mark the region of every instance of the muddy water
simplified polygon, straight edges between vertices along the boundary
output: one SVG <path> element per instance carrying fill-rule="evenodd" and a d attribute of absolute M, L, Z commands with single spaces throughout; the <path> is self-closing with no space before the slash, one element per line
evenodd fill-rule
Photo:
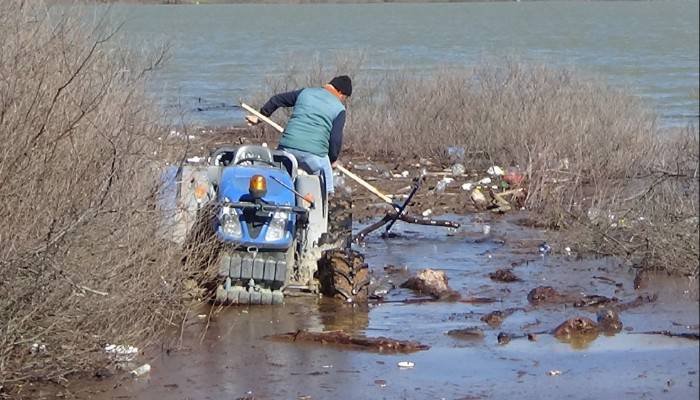
<path fill-rule="evenodd" d="M 680 279 L 657 278 L 649 288 L 636 292 L 632 287 L 633 275 L 610 260 L 578 261 L 556 256 L 540 256 L 537 249 L 542 232 L 520 228 L 507 221 L 489 221 L 490 236 L 483 236 L 483 222 L 462 218 L 465 228 L 449 235 L 432 227 L 396 226 L 402 236 L 386 241 L 374 237 L 362 248 L 379 281 L 401 283 L 401 275 L 383 276 L 385 264 L 406 265 L 411 272 L 427 266 L 446 270 L 452 287 L 466 297 L 488 297 L 497 301 L 486 304 L 446 303 L 402 303 L 416 296 L 403 288 L 391 291 L 384 302 L 360 308 L 309 298 L 288 298 L 282 307 L 229 308 L 212 314 L 206 334 L 201 337 L 208 320 L 192 314 L 183 332 L 183 350 L 154 355 L 148 360 L 153 368 L 148 377 L 114 381 L 71 389 L 77 397 L 102 398 L 254 399 L 386 399 L 563 398 L 586 399 L 613 398 L 698 398 L 698 341 L 638 333 L 647 331 L 668 330 L 679 333 L 698 332 L 698 284 Z M 580 315 L 595 319 L 595 310 L 575 309 L 570 303 L 532 308 L 525 299 L 530 288 L 547 284 L 566 294 L 598 294 L 629 301 L 641 294 L 657 293 L 658 301 L 622 312 L 623 333 L 610 337 L 602 335 L 590 343 L 567 344 L 547 334 L 537 334 L 537 340 L 515 339 L 505 346 L 497 344 L 497 332 L 517 333 L 550 331 L 567 318 Z M 430 350 L 404 356 L 345 350 L 328 345 L 281 343 L 262 339 L 266 335 L 297 330 L 344 330 L 354 334 L 416 340 L 432 346 Z M 506 318 L 500 328 L 490 328 L 479 319 L 487 312 L 522 307 Z M 501 283 L 490 281 L 488 273 L 518 262 L 513 270 L 523 282 Z M 445 335 L 448 330 L 477 326 L 485 331 L 484 339 L 464 340 Z M 413 361 L 415 368 L 398 369 L 398 361 Z M 213 310 L 202 309 L 202 316 Z"/>

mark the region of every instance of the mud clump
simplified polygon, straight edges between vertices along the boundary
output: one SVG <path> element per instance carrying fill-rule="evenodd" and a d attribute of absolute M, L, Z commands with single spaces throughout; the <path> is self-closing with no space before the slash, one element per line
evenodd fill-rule
<path fill-rule="evenodd" d="M 495 281 L 508 283 L 521 281 L 521 279 L 514 274 L 511 269 L 501 269 L 489 274 L 490 279 Z"/>
<path fill-rule="evenodd" d="M 360 337 L 354 337 L 343 331 L 313 332 L 298 330 L 299 331 L 275 335 L 267 336 L 265 338 L 271 340 L 275 340 L 291 342 L 304 342 L 336 345 L 340 347 L 346 347 L 368 351 L 384 353 L 410 353 L 424 350 L 428 350 L 430 346 L 414 341 L 399 340 L 383 337 L 370 338 Z"/>
<path fill-rule="evenodd" d="M 465 340 L 482 340 L 484 337 L 484 332 L 480 328 L 474 327 L 470 327 L 468 328 L 451 330 L 447 332 L 447 335 L 453 337 Z"/>
<path fill-rule="evenodd" d="M 417 276 L 408 279 L 408 280 L 399 286 L 402 288 L 407 288 L 415 291 L 421 294 L 429 295 L 435 299 L 450 301 L 455 301 L 461 298 L 460 294 L 448 287 L 448 279 L 446 275 L 443 271 L 438 271 L 430 269 L 425 269 L 420 271 Z"/>
<path fill-rule="evenodd" d="M 597 336 L 598 332 L 598 327 L 596 323 L 590 319 L 585 317 L 575 317 L 564 322 L 554 329 L 552 333 L 555 337 L 561 340 L 570 340 L 577 337 Z"/>
<path fill-rule="evenodd" d="M 605 296 L 597 295 L 587 295 L 574 302 L 574 307 L 603 307 L 613 303 L 617 303 L 619 301 L 616 297 L 609 298 Z"/>
<path fill-rule="evenodd" d="M 505 345 L 511 342 L 511 335 L 507 333 L 503 332 L 500 332 L 497 337 L 498 343 L 501 345 Z"/>
<path fill-rule="evenodd" d="M 491 327 L 495 328 L 501 325 L 504 319 L 512 314 L 517 311 L 525 311 L 521 308 L 509 308 L 502 311 L 498 310 L 491 312 L 481 317 L 480 320 L 484 322 Z"/>
<path fill-rule="evenodd" d="M 506 316 L 502 311 L 494 311 L 481 317 L 481 321 L 485 322 L 488 325 L 493 328 L 495 328 L 501 325 L 503 321 Z"/>
<path fill-rule="evenodd" d="M 655 302 L 659 297 L 655 294 L 652 295 L 638 296 L 635 300 L 625 303 L 620 304 L 615 308 L 620 311 L 624 311 L 629 309 L 638 307 L 646 304 Z"/>
<path fill-rule="evenodd" d="M 533 305 L 536 305 L 548 303 L 560 303 L 565 301 L 565 297 L 560 294 L 553 288 L 549 286 L 543 286 L 532 289 L 527 296 L 528 301 Z"/>
<path fill-rule="evenodd" d="M 600 310 L 597 314 L 598 327 L 600 331 L 609 336 L 611 336 L 618 333 L 622 331 L 623 325 L 618 314 L 615 310 L 608 308 Z"/>

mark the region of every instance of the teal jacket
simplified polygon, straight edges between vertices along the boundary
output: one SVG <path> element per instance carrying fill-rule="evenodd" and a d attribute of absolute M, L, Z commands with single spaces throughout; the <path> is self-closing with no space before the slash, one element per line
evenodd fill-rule
<path fill-rule="evenodd" d="M 273 96 L 260 110 L 263 115 L 270 116 L 278 107 L 295 107 L 280 140 L 280 147 L 289 148 L 314 154 L 321 157 L 328 155 L 332 163 L 338 158 L 342 146 L 343 130 L 346 115 L 345 108 L 337 97 L 324 88 L 307 88 L 291 92 L 283 93 Z"/>

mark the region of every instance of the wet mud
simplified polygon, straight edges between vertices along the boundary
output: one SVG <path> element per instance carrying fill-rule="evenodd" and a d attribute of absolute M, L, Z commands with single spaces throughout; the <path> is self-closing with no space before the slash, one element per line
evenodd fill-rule
<path fill-rule="evenodd" d="M 383 337 L 370 338 L 366 337 L 354 337 L 342 331 L 312 332 L 301 330 L 294 332 L 267 336 L 266 339 L 279 341 L 316 343 L 354 350 L 362 350 L 383 353 L 410 353 L 423 350 L 427 350 L 431 347 L 414 341 L 399 340 Z"/>
<path fill-rule="evenodd" d="M 184 326 L 173 333 L 179 343 L 166 351 L 152 351 L 141 360 L 151 363 L 152 371 L 144 377 L 124 379 L 119 375 L 101 382 L 80 382 L 68 387 L 73 398 L 110 399 L 190 398 L 195 399 L 366 399 L 561 398 L 582 399 L 697 398 L 699 389 L 698 292 L 696 280 L 647 275 L 645 288 L 634 289 L 635 271 L 610 259 L 585 260 L 541 254 L 538 249 L 547 232 L 513 223 L 526 215 L 499 216 L 455 217 L 463 227 L 455 232 L 397 222 L 394 239 L 373 238 L 358 248 L 372 272 L 369 304 L 352 304 L 314 297 L 286 298 L 283 306 L 203 308 L 190 316 Z M 351 346 L 339 346 L 316 340 L 289 340 L 301 331 L 313 337 L 324 332 L 343 331 L 342 340 L 397 341 L 425 344 L 431 348 L 411 353 L 369 351 Z M 427 268 L 445 273 L 450 289 L 459 294 L 461 301 L 443 301 L 399 286 Z M 491 273 L 511 269 L 519 280 L 504 282 L 491 279 Z M 282 334 L 285 340 L 269 340 Z"/>

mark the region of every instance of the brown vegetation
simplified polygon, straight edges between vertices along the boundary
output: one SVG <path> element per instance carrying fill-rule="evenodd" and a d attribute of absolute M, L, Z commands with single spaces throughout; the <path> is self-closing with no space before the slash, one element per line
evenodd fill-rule
<path fill-rule="evenodd" d="M 447 147 L 458 146 L 465 148 L 465 165 L 481 171 L 494 164 L 518 169 L 525 174 L 528 194 L 525 207 L 536 212 L 547 226 L 562 230 L 569 246 L 575 247 L 578 251 L 620 256 L 645 269 L 657 269 L 698 276 L 698 242 L 698 130 L 692 126 L 671 131 L 659 129 L 655 115 L 637 98 L 569 69 L 504 60 L 484 63 L 472 69 L 447 69 L 425 74 L 395 73 L 365 76 L 359 67 L 364 59 L 355 55 L 338 59 L 334 65 L 325 65 L 317 60 L 305 65 L 293 65 L 286 75 L 270 80 L 265 94 L 323 83 L 339 72 L 352 74 L 356 88 L 349 104 L 345 150 L 373 157 L 410 159 L 424 156 L 441 158 L 447 162 Z"/>
<path fill-rule="evenodd" d="M 0 126 L 3 142 L 0 160 L 0 271 L 0 389 L 22 391 L 22 383 L 35 379 L 63 380 L 66 375 L 105 363 L 104 345 L 112 343 L 143 347 L 176 322 L 181 303 L 179 286 L 184 273 L 177 263 L 176 250 L 162 233 L 162 211 L 159 204 L 160 170 L 152 159 L 157 149 L 158 115 L 143 94 L 148 72 L 160 64 L 160 53 L 145 61 L 108 46 L 107 42 L 114 32 L 101 21 L 88 28 L 74 9 L 67 10 L 72 16 L 49 11 L 37 2 L 9 0 L 0 3 Z"/>

